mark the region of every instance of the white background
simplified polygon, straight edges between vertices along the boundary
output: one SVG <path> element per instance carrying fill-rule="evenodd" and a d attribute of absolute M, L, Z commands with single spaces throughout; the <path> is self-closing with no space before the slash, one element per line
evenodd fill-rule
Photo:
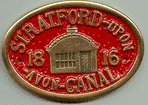
<path fill-rule="evenodd" d="M 120 11 L 128 16 L 139 28 L 143 36 L 145 44 L 145 53 L 143 61 L 140 67 L 136 73 L 128 82 L 118 89 L 107 95 L 95 100 L 84 103 L 80 103 L 80 104 L 84 105 L 91 105 L 89 104 L 98 105 L 142 105 L 140 104 L 147 105 L 148 103 L 148 51 L 148 47 L 147 49 L 148 43 L 148 8 L 147 4 L 148 4 L 147 0 L 93 0 L 110 6 Z M 2 60 L 2 59 L 1 55 L 0 66 L 0 105 L 57 105 L 61 103 L 57 103 L 46 100 L 33 95 L 21 87 L 13 80 L 12 79 L 7 72 Z M 23 15 L 36 8 L 43 5 L 53 2 L 53 0 L 0 0 L 0 47 L 2 47 L 2 45 L 3 39 L 7 31 L 14 22 Z"/>

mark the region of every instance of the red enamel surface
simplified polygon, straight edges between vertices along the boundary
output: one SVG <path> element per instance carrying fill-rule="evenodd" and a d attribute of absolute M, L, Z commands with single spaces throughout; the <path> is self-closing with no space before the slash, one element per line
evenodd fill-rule
<path fill-rule="evenodd" d="M 65 34 L 66 34 L 66 30 L 68 25 L 70 25 L 68 21 L 68 14 L 71 9 L 75 9 L 79 15 L 79 9 L 81 8 L 64 8 L 67 12 L 65 15 L 65 19 L 61 21 L 62 26 L 58 27 L 56 26 L 53 28 L 50 27 L 47 31 L 43 27 L 43 32 L 38 35 L 31 35 L 35 37 L 29 44 L 30 45 L 26 45 L 26 50 L 24 54 L 20 54 L 19 51 L 15 52 L 14 53 L 11 49 L 11 44 L 14 42 L 18 43 L 16 44 L 24 43 L 19 40 L 16 42 L 14 38 L 19 30 L 20 31 L 26 24 L 32 24 L 35 29 L 39 31 L 38 16 L 41 16 L 46 22 L 46 23 L 50 25 L 50 22 L 48 18 L 45 18 L 45 13 L 52 12 L 50 11 L 54 12 L 61 9 L 54 10 L 50 10 L 34 16 L 23 23 L 14 33 L 9 43 L 9 50 L 8 48 L 10 62 L 11 62 L 16 71 L 24 80 L 37 87 L 41 89 L 43 89 L 47 91 L 51 91 L 50 89 L 51 87 L 51 81 L 50 84 L 47 88 L 43 88 L 42 86 L 42 82 L 43 78 L 41 81 L 38 85 L 35 85 L 36 77 L 37 72 L 45 77 L 47 77 L 60 80 L 60 84 L 65 84 L 68 78 L 74 78 L 78 79 L 79 76 L 83 77 L 86 75 L 91 74 L 93 73 L 88 73 L 66 74 L 51 74 L 50 69 L 50 57 L 46 51 L 45 46 L 49 46 L 52 41 L 56 39 L 56 38 Z M 97 27 L 87 26 L 85 23 L 85 19 L 83 19 L 83 25 L 78 25 L 79 19 L 78 17 L 78 21 L 75 25 L 71 25 L 72 26 L 76 26 L 78 29 L 78 33 L 84 35 L 93 41 L 99 48 L 97 54 L 97 70 L 102 72 L 108 80 L 109 81 L 111 80 L 110 79 L 107 74 L 107 73 L 102 70 L 106 67 L 109 67 L 110 71 L 113 75 L 115 78 L 118 73 L 121 77 L 122 79 L 129 71 L 133 65 L 134 62 L 138 53 L 138 47 L 137 40 L 134 33 L 125 21 L 112 14 L 106 12 L 102 10 L 95 10 L 101 13 L 102 13 L 103 19 L 103 21 L 107 21 L 111 24 L 111 20 L 119 24 L 118 25 L 123 27 L 125 30 L 124 34 L 128 34 L 130 35 L 130 39 L 129 41 L 133 42 L 134 50 L 126 51 L 128 52 L 123 52 L 123 50 L 122 43 L 119 42 L 120 34 L 117 35 L 117 37 L 114 37 L 113 34 L 108 31 L 108 26 L 102 23 L 99 27 Z M 109 65 L 107 66 L 103 66 L 103 54 L 102 52 L 104 49 L 109 50 L 114 49 L 118 51 L 119 63 L 117 66 L 113 66 Z M 45 62 L 45 64 L 41 67 L 28 67 L 29 59 L 28 52 L 30 51 L 34 52 L 39 51 L 43 52 L 44 56 L 43 58 Z M 36 72 L 32 81 L 33 82 L 29 82 L 25 77 L 28 75 L 22 70 L 25 68 L 30 72 L 33 70 L 37 71 Z M 99 76 L 97 72 L 96 71 L 96 76 L 98 84 L 99 84 L 99 88 L 97 89 L 92 86 L 94 91 L 100 90 L 109 86 L 117 82 L 118 81 L 116 81 L 112 83 L 107 86 L 104 83 L 105 87 L 100 88 Z M 53 91 L 52 92 L 69 94 L 65 89 L 58 88 L 58 91 Z M 90 13 L 89 20 L 91 20 L 93 15 L 92 14 L 93 9 L 87 9 Z M 54 16 L 53 15 L 53 20 L 56 25 L 57 23 L 57 19 L 56 12 Z M 30 40 L 28 36 L 22 31 L 22 37 L 26 36 L 25 37 L 25 38 Z M 83 78 L 83 79 L 85 83 L 86 89 L 88 89 L 88 85 L 87 84 L 86 79 Z M 80 94 L 83 91 L 80 88 L 81 92 L 79 93 L 75 92 L 70 94 Z M 127 60 L 125 62 L 124 59 L 126 56 Z M 20 58 L 22 61 L 22 63 L 19 63 Z M 74 86 L 77 86 L 77 80 L 75 84 Z M 89 91 L 85 92 L 82 93 L 84 93 L 91 92 Z M 70 88 L 72 88 L 71 85 Z M 62 12 L 61 15 L 63 14 Z"/>

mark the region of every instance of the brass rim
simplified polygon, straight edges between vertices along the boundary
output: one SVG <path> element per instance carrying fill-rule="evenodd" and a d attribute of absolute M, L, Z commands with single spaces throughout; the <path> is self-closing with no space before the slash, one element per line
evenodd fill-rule
<path fill-rule="evenodd" d="M 58 2 L 51 4 L 46 5 L 30 12 L 22 17 L 16 22 L 13 25 L 8 31 L 5 36 L 3 41 L 2 48 L 2 55 L 4 63 L 5 64 L 8 71 L 8 72 L 15 81 L 21 86 L 31 92 L 41 97 L 55 101 L 72 102 L 81 102 L 93 99 L 100 96 L 110 92 L 116 89 L 121 86 L 126 82 L 132 77 L 139 67 L 142 61 L 143 56 L 144 52 L 144 42 L 141 34 L 139 30 L 135 24 L 126 16 L 120 12 L 110 7 L 97 3 L 85 1 L 65 1 L 61 2 Z M 126 76 L 121 79 L 117 82 L 110 86 L 101 90 L 100 90 L 93 92 L 86 93 L 80 94 L 72 94 L 74 95 L 68 94 L 61 94 L 49 92 L 42 90 L 28 83 L 23 79 L 19 75 L 15 70 L 11 64 L 9 60 L 8 51 L 8 46 L 10 39 L 12 36 L 15 30 L 24 22 L 29 18 L 44 11 L 49 11 L 47 10 L 64 7 L 70 7 L 68 6 L 73 7 L 75 6 L 80 7 L 94 8 L 97 9 L 104 10 L 119 17 L 125 21 L 131 28 L 135 34 L 136 37 L 138 42 L 138 54 L 133 66 L 132 67 L 130 71 L 128 72 Z"/>

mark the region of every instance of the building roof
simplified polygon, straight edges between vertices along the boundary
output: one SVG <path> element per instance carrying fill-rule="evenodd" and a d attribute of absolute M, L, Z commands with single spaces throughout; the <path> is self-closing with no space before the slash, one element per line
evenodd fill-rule
<path fill-rule="evenodd" d="M 46 51 L 48 51 L 48 53 L 61 53 L 70 52 L 85 51 L 91 51 L 98 50 L 98 46 L 97 46 L 89 39 L 81 35 L 77 34 L 73 35 L 75 34 L 68 35 L 70 34 L 66 35 L 65 35 L 61 37 L 56 39 L 50 46 L 46 48 Z"/>

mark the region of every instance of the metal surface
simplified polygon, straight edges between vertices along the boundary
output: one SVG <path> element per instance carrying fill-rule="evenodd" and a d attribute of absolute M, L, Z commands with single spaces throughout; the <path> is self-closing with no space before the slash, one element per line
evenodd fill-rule
<path fill-rule="evenodd" d="M 144 45 L 142 37 L 139 30 L 138 29 L 132 21 L 124 15 L 116 10 L 98 3 L 79 1 L 63 1 L 65 2 L 60 2 L 52 4 L 47 5 L 33 11 L 26 15 L 20 19 L 10 28 L 5 37 L 3 44 L 2 51 L 3 59 L 9 73 L 17 83 L 26 89 L 40 96 L 41 97 L 56 101 L 73 102 L 82 102 L 88 100 L 90 100 L 105 94 L 114 90 L 122 85 L 132 77 L 132 76 L 137 70 L 142 60 L 143 55 L 144 51 Z M 46 91 L 36 87 L 32 85 L 21 77 L 20 76 L 15 70 L 15 69 L 12 65 L 9 59 L 8 52 L 8 46 L 10 39 L 17 28 L 27 20 L 32 17 L 40 13 L 53 9 L 57 8 L 70 7 L 77 7 L 90 8 L 94 9 L 93 8 L 105 11 L 118 17 L 125 21 L 131 28 L 133 31 L 136 37 L 138 46 L 138 55 L 137 55 L 133 65 L 127 74 L 117 82 L 103 89 L 96 91 L 89 92 L 81 94 L 62 94 L 51 92 Z M 83 47 L 80 49 L 88 49 L 84 47 Z M 94 59 L 95 57 L 95 50 L 94 52 Z M 90 65 L 92 66 L 94 64 L 95 66 L 95 63 L 94 63 Z M 74 35 L 77 37 L 80 35 Z M 91 42 L 89 43 L 93 45 L 93 43 Z M 94 49 L 97 49 L 97 47 L 94 47 Z M 46 48 L 47 52 L 48 50 L 50 49 Z M 87 50 L 90 51 L 92 51 L 92 49 Z M 80 39 L 83 40 L 86 38 L 84 36 L 84 39 Z M 74 52 L 76 50 L 75 48 Z M 58 51 L 54 52 L 57 53 L 57 52 Z M 114 53 L 116 53 L 115 50 Z M 93 59 L 92 56 L 91 59 Z"/>

